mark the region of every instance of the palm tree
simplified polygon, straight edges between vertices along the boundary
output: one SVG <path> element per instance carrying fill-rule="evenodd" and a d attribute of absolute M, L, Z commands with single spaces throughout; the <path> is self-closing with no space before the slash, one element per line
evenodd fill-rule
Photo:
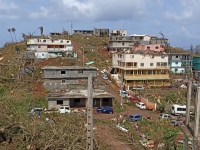
<path fill-rule="evenodd" d="M 9 31 L 12 39 L 12 43 L 13 42 L 13 38 L 11 33 L 11 29 L 7 29 L 8 31 L 8 33 Z"/>
<path fill-rule="evenodd" d="M 12 31 L 15 37 L 15 41 L 17 42 L 15 33 L 16 29 L 15 28 L 11 28 Z"/>

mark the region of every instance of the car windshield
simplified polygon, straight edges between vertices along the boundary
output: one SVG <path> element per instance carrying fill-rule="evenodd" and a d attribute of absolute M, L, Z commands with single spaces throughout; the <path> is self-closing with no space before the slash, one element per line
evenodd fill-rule
<path fill-rule="evenodd" d="M 144 106 L 144 104 L 141 104 L 141 106 Z"/>

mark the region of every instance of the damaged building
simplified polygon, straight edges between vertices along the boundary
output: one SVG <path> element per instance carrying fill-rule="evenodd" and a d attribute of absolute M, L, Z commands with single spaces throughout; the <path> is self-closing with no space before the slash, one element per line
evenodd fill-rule
<path fill-rule="evenodd" d="M 85 67 L 73 66 L 45 66 L 42 68 L 44 83 L 44 87 L 49 93 L 47 97 L 48 99 L 48 107 L 49 109 L 56 108 L 60 105 L 68 105 L 72 108 L 83 107 L 87 107 L 87 101 L 88 87 L 87 81 L 89 73 L 92 73 L 92 76 L 94 80 L 93 82 L 93 89 L 94 87 L 93 96 L 93 105 L 94 107 L 105 106 L 112 106 L 113 95 L 106 91 L 105 92 L 106 86 L 106 85 L 102 83 L 98 83 L 98 81 L 94 81 L 97 76 L 97 68 L 89 66 Z"/>

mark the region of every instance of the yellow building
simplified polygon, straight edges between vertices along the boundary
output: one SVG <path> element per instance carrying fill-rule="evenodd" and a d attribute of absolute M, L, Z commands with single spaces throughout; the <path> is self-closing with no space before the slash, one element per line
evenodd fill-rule
<path fill-rule="evenodd" d="M 115 74 L 117 73 L 120 80 L 123 76 L 124 85 L 127 86 L 131 87 L 138 86 L 166 86 L 170 85 L 169 76 L 169 71 L 170 67 L 168 65 L 168 55 L 164 53 L 145 53 L 141 54 L 135 53 L 124 53 L 121 52 L 117 53 L 113 53 L 112 56 L 112 64 L 114 69 L 113 69 Z"/>

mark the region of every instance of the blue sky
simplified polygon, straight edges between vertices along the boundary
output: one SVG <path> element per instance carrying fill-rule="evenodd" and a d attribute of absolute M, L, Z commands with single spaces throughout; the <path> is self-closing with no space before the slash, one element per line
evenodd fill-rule
<path fill-rule="evenodd" d="M 72 22 L 74 31 L 75 30 L 100 28 L 119 29 L 127 29 L 129 34 L 147 34 L 161 37 L 159 33 L 161 31 L 169 41 L 170 45 L 188 49 L 192 43 L 193 46 L 200 45 L 200 32 L 199 28 L 200 22 L 200 0 L 0 0 L 0 29 L 1 33 L 0 40 L 0 48 L 6 42 L 12 41 L 8 30 L 6 29 L 14 27 L 16 30 L 16 34 L 17 40 L 22 39 L 21 33 L 27 34 L 36 31 L 34 35 L 39 35 L 40 33 L 37 27 L 44 26 L 44 34 L 48 34 L 53 31 L 60 32 L 62 31 L 62 27 L 69 31 L 70 31 L 70 22 Z"/>

